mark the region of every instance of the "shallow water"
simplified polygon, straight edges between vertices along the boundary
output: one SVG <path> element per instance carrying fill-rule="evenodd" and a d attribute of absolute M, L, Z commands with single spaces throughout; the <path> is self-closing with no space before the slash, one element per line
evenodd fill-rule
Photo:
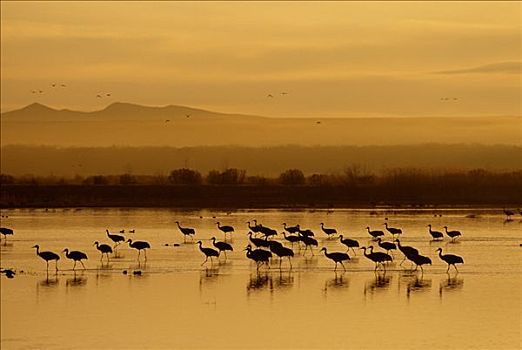
<path fill-rule="evenodd" d="M 452 348 L 517 349 L 521 347 L 521 217 L 506 223 L 501 210 L 485 209 L 453 210 L 378 210 L 374 216 L 369 210 L 302 211 L 256 210 L 231 212 L 179 211 L 164 209 L 61 209 L 57 210 L 2 210 L 2 225 L 16 230 L 1 247 L 1 268 L 13 268 L 18 272 L 12 280 L 1 275 L 1 349 L 118 348 L 375 348 L 385 349 Z M 243 250 L 247 243 L 246 221 L 254 219 L 281 232 L 281 222 L 313 229 L 321 245 L 332 251 L 346 251 L 338 240 L 326 238 L 319 228 L 320 221 L 366 246 L 370 239 L 364 227 L 383 230 L 384 217 L 388 217 L 389 225 L 403 228 L 402 244 L 414 246 L 432 259 L 433 265 L 424 267 L 424 273 L 410 271 L 408 261 L 400 267 L 401 252 L 392 253 L 396 259 L 385 272 L 375 273 L 373 264 L 359 252 L 346 265 L 346 273 L 340 267 L 334 273 L 334 264 L 314 247 L 315 256 L 296 249 L 291 271 L 287 261 L 283 261 L 281 270 L 275 258 L 269 271 L 263 266 L 257 274 L 255 265 L 246 258 Z M 216 220 L 236 228 L 231 240 L 235 250 L 227 258 L 200 266 L 204 259 L 196 243 L 185 243 L 175 224 L 176 219 L 186 226 L 196 228 L 196 239 L 211 247 L 210 237 L 224 238 L 215 225 Z M 112 231 L 135 229 L 136 233 L 125 233 L 126 237 L 151 242 L 147 263 L 136 261 L 137 253 L 126 245 L 121 245 L 109 263 L 101 263 L 93 242 L 110 243 L 104 232 L 107 227 Z M 71 270 L 73 263 L 62 256 L 57 275 L 52 266 L 47 275 L 44 261 L 35 255 L 34 244 L 39 244 L 41 249 L 59 252 L 65 248 L 85 251 L 89 257 L 84 272 L 78 264 L 76 273 Z M 447 237 L 441 242 L 431 242 L 427 227 L 429 222 L 439 231 L 445 225 L 464 234 L 457 243 L 450 243 Z M 465 264 L 446 275 L 446 267 L 434 251 L 439 247 L 464 258 Z M 165 243 L 180 243 L 179 247 L 165 246 Z M 132 274 L 136 270 L 143 271 L 141 276 Z M 473 212 L 478 218 L 465 218 Z"/>

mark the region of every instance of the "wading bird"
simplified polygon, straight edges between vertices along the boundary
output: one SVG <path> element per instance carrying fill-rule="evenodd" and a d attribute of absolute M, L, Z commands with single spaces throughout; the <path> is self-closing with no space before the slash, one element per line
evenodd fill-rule
<path fill-rule="evenodd" d="M 257 249 L 253 250 L 252 249 L 251 245 L 248 245 L 245 249 L 247 258 L 251 259 L 251 260 L 255 261 L 257 268 L 258 271 L 260 266 L 260 265 L 265 264 L 270 268 L 269 263 L 270 258 L 272 257 L 272 252 L 261 249 Z"/>
<path fill-rule="evenodd" d="M 324 223 L 320 223 L 322 231 L 329 237 L 332 235 L 337 234 L 337 230 L 333 228 L 326 228 L 324 227 Z"/>
<path fill-rule="evenodd" d="M 280 260 L 279 267 L 280 268 L 281 268 L 282 260 L 283 257 L 287 257 L 289 261 L 290 267 L 291 269 L 292 267 L 291 259 L 294 255 L 294 253 L 292 249 L 285 247 L 281 245 L 271 245 L 270 249 L 272 253 L 273 253 L 278 256 Z"/>
<path fill-rule="evenodd" d="M 383 264 L 387 261 L 392 261 L 392 260 L 391 256 L 385 253 L 379 252 L 373 252 L 373 246 L 369 246 L 368 248 L 364 247 L 359 248 L 364 250 L 364 254 L 367 258 L 375 263 L 375 270 L 374 268 L 375 272 L 380 264 L 383 268 L 385 272 L 386 271 L 385 264 Z M 367 254 L 367 248 L 371 252 Z"/>
<path fill-rule="evenodd" d="M 99 242 L 95 240 L 94 244 L 96 247 L 101 253 L 101 257 L 100 262 L 103 258 L 103 254 L 106 254 L 107 260 L 108 262 L 109 260 L 109 254 L 113 254 L 113 250 L 109 245 L 105 244 L 99 244 Z"/>
<path fill-rule="evenodd" d="M 337 268 L 337 264 L 340 263 L 343 267 L 344 271 L 346 271 L 346 269 L 343 263 L 343 261 L 349 260 L 350 259 L 347 253 L 337 252 L 328 253 L 327 249 L 328 248 L 324 247 L 319 251 L 324 251 L 325 256 L 335 262 L 335 266 L 334 270 L 335 272 Z"/>
<path fill-rule="evenodd" d="M 211 239 L 213 243 L 213 246 L 219 250 L 219 256 L 221 252 L 224 252 L 225 256 L 225 260 L 227 257 L 226 251 L 233 251 L 233 247 L 229 243 L 218 241 L 216 243 L 216 239 L 217 238 L 213 237 Z"/>
<path fill-rule="evenodd" d="M 458 272 L 457 266 L 455 265 L 459 263 L 463 264 L 464 262 L 463 258 L 459 256 L 451 254 L 442 255 L 442 248 L 438 248 L 437 251 L 439 254 L 440 259 L 447 263 L 448 267 L 447 272 L 449 272 L 450 267 L 452 264 L 457 272 Z"/>
<path fill-rule="evenodd" d="M 70 249 L 66 248 L 62 251 L 65 252 L 65 256 L 69 259 L 73 260 L 74 261 L 73 270 L 75 270 L 76 263 L 79 261 L 84 269 L 86 269 L 86 268 L 82 261 L 84 259 L 88 259 L 87 255 L 85 253 L 78 251 L 70 251 L 68 250 Z"/>
<path fill-rule="evenodd" d="M 0 228 L 0 232 L 3 236 L 4 234 L 4 239 L 7 240 L 7 235 L 13 235 L 14 233 L 14 231 L 13 230 L 9 228 L 2 227 Z"/>
<path fill-rule="evenodd" d="M 116 234 L 111 234 L 108 229 L 106 229 L 106 233 L 109 238 L 115 243 L 114 248 L 114 249 L 120 244 L 125 241 L 125 240 L 124 236 Z"/>
<path fill-rule="evenodd" d="M 144 250 L 145 260 L 147 260 L 146 249 L 147 249 L 151 248 L 149 243 L 145 241 L 134 241 L 133 243 L 132 239 L 128 239 L 127 242 L 128 242 L 130 247 L 138 250 L 138 259 L 139 261 L 140 257 L 141 250 Z"/>
<path fill-rule="evenodd" d="M 303 254 L 305 254 L 308 247 L 310 247 L 310 252 L 311 250 L 312 255 L 314 255 L 313 250 L 313 246 L 318 246 L 318 242 L 314 238 L 306 236 L 301 236 L 301 240 L 305 246 L 305 250 Z"/>
<path fill-rule="evenodd" d="M 258 238 L 252 237 L 252 232 L 249 232 L 248 234 L 250 242 L 253 244 L 257 247 L 263 247 L 268 248 L 270 247 L 270 243 L 267 240 Z"/>
<path fill-rule="evenodd" d="M 220 222 L 215 223 L 217 224 L 218 229 L 222 231 L 225 235 L 225 241 L 226 239 L 226 234 L 234 232 L 234 228 L 231 226 L 220 226 Z"/>
<path fill-rule="evenodd" d="M 178 227 L 178 228 L 184 236 L 184 242 L 187 236 L 191 237 L 191 239 L 194 239 L 190 236 L 192 235 L 195 235 L 195 231 L 193 228 L 185 227 L 181 227 L 179 222 L 177 220 L 176 223 Z"/>
<path fill-rule="evenodd" d="M 356 253 L 354 249 L 355 247 L 359 247 L 359 242 L 355 240 L 347 238 L 344 238 L 343 235 L 340 235 L 339 238 L 341 243 L 345 245 L 347 247 L 347 251 L 350 249 L 352 249 L 352 253 L 353 251 L 355 256 L 356 254 Z"/>
<path fill-rule="evenodd" d="M 384 232 L 379 230 L 370 230 L 370 227 L 366 227 L 366 228 L 368 232 L 373 238 L 374 240 L 380 236 L 384 236 Z"/>
<path fill-rule="evenodd" d="M 398 228 L 389 227 L 387 222 L 383 224 L 385 227 L 387 231 L 391 233 L 394 238 L 396 236 L 394 235 L 398 235 L 402 234 L 402 230 Z"/>
<path fill-rule="evenodd" d="M 296 235 L 292 235 L 286 236 L 286 232 L 283 231 L 282 233 L 284 237 L 284 239 L 291 243 L 292 246 L 292 248 L 294 243 L 298 243 L 302 240 L 301 239 L 300 237 Z"/>
<path fill-rule="evenodd" d="M 438 240 L 443 239 L 443 233 L 438 231 L 434 231 L 432 230 L 432 226 L 433 225 L 429 224 L 426 226 L 429 227 L 429 232 L 433 239 L 434 240 Z"/>
<path fill-rule="evenodd" d="M 423 256 L 419 254 L 420 255 L 414 255 L 409 257 L 409 261 L 410 260 L 416 265 L 415 270 L 416 271 L 418 267 L 420 267 L 422 272 L 423 272 L 423 270 L 422 265 L 427 264 L 431 265 L 432 263 L 431 259 L 429 257 Z"/>
<path fill-rule="evenodd" d="M 402 246 L 399 239 L 395 239 L 395 243 L 396 242 L 399 249 L 404 255 L 404 259 L 401 261 L 400 265 L 410 256 L 418 255 L 419 253 L 417 249 L 409 246 Z"/>
<path fill-rule="evenodd" d="M 379 247 L 387 251 L 385 252 L 389 254 L 390 249 L 391 250 L 396 250 L 397 248 L 395 244 L 390 242 L 383 242 L 381 238 L 380 237 L 377 239 Z"/>
<path fill-rule="evenodd" d="M 449 232 L 447 226 L 444 226 L 445 231 L 446 233 L 452 240 L 453 242 L 457 237 L 461 236 L 461 232 L 459 231 L 454 230 Z"/>
<path fill-rule="evenodd" d="M 285 224 L 284 222 L 283 225 L 284 230 L 288 232 L 293 234 L 294 233 L 298 233 L 300 229 L 299 224 L 298 224 L 294 226 L 287 226 L 286 222 Z"/>
<path fill-rule="evenodd" d="M 199 244 L 199 248 L 202 253 L 207 257 L 201 265 L 205 264 L 208 260 L 209 256 L 211 259 L 211 265 L 213 262 L 212 257 L 219 257 L 219 252 L 216 250 L 211 248 L 203 247 L 202 248 L 202 243 L 203 242 L 199 241 L 196 243 Z"/>
<path fill-rule="evenodd" d="M 39 249 L 39 245 L 36 245 L 31 248 L 36 248 L 36 254 L 44 260 L 46 261 L 47 269 L 48 272 L 49 265 L 49 261 L 55 261 L 55 266 L 57 272 L 58 268 L 57 263 L 60 258 L 61 257 L 57 254 L 53 252 L 49 251 L 44 251 L 40 252 Z"/>

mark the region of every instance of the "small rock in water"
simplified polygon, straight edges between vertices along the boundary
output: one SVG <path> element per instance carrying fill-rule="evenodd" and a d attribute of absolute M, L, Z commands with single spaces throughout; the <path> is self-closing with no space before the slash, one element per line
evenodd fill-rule
<path fill-rule="evenodd" d="M 128 271 L 127 273 L 127 270 L 123 270 L 122 273 L 125 275 L 127 275 Z"/>

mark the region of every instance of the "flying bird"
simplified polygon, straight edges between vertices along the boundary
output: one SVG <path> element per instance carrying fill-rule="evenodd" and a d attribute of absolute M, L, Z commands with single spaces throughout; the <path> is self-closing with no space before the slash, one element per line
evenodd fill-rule
<path fill-rule="evenodd" d="M 268 98 L 272 98 L 275 97 L 271 94 L 268 94 L 267 97 Z"/>

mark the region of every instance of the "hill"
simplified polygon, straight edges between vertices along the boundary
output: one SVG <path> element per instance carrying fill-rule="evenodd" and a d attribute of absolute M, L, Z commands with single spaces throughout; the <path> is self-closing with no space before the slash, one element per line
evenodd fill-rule
<path fill-rule="evenodd" d="M 211 146 L 232 145 L 258 146 L 299 145 L 383 145 L 441 143 L 520 144 L 522 117 L 470 117 L 368 118 L 270 118 L 246 115 L 220 113 L 183 106 L 150 107 L 127 103 L 114 103 L 102 110 L 89 112 L 58 110 L 39 104 L 32 104 L 21 109 L 1 114 L 1 129 L 2 145 L 49 145 L 71 147 L 142 146 L 162 146 L 181 147 L 207 145 Z"/>

